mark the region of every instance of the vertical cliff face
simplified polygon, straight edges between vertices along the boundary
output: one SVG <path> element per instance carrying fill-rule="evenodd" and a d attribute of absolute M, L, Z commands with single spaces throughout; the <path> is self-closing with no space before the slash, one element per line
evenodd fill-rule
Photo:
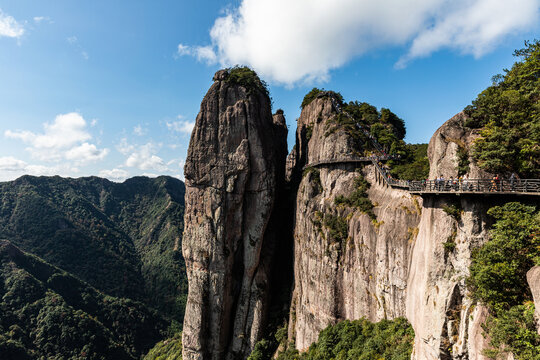
<path fill-rule="evenodd" d="M 483 359 L 482 352 L 488 342 L 482 335 L 481 324 L 486 320 L 487 310 L 483 307 L 474 305 L 468 294 L 464 281 L 469 274 L 472 250 L 482 245 L 488 238 L 487 228 L 489 224 L 489 219 L 486 213 L 496 199 L 476 197 L 440 196 L 426 196 L 419 226 L 419 231 L 412 254 L 407 287 L 407 317 L 414 329 L 416 337 L 414 347 L 413 359 Z M 428 148 L 428 153 L 430 160 L 430 179 L 442 175 L 446 178 L 457 177 L 459 148 L 469 148 L 476 135 L 463 126 L 464 115 L 460 113 L 449 120 L 433 135 Z M 471 178 L 487 176 L 471 162 L 468 173 Z M 450 205 L 459 210 L 459 214 L 453 216 L 446 211 Z"/>
<path fill-rule="evenodd" d="M 410 252 L 415 238 L 420 217 L 421 199 L 413 197 L 404 191 L 391 189 L 376 181 L 375 170 L 371 164 L 329 164 L 311 168 L 306 165 L 327 160 L 341 159 L 361 154 L 364 144 L 357 142 L 351 132 L 340 127 L 336 122 L 336 112 L 328 95 L 316 99 L 304 108 L 298 122 L 296 147 L 288 158 L 288 177 L 299 182 L 296 203 L 294 235 L 294 271 L 295 283 L 290 320 L 289 337 L 295 340 L 297 349 L 304 350 L 317 339 L 319 332 L 329 325 L 345 319 L 355 319 L 365 317 L 373 321 L 405 315 L 405 300 Z M 374 211 L 375 219 L 353 206 L 336 204 L 336 197 L 348 197 L 354 192 L 361 176 L 370 182 L 369 199 L 375 206 Z"/>
<path fill-rule="evenodd" d="M 186 189 L 185 231 L 182 245 L 189 283 L 189 291 L 183 333 L 183 359 L 245 359 L 261 336 L 268 299 L 268 279 L 276 233 L 272 212 L 281 181 L 278 176 L 283 173 L 286 148 L 286 129 L 283 118 L 272 117 L 268 95 L 259 88 L 233 82 L 228 71 L 223 70 L 216 73 L 213 84 L 202 102 L 190 143 L 185 167 Z"/>
<path fill-rule="evenodd" d="M 289 156 L 287 175 L 299 181 L 295 220 L 295 286 L 290 321 L 289 337 L 295 340 L 297 349 L 305 350 L 325 327 L 340 320 L 365 317 L 373 321 L 405 315 L 413 326 L 416 334 L 413 359 L 484 359 L 482 352 L 488 345 L 481 327 L 487 316 L 487 310 L 469 297 L 465 283 L 469 270 L 472 250 L 487 241 L 489 224 L 488 209 L 498 203 L 496 198 L 441 196 L 414 197 L 405 191 L 390 188 L 377 181 L 376 170 L 370 165 L 328 164 L 312 169 L 304 165 L 327 160 L 339 159 L 362 152 L 362 144 L 355 143 L 349 132 L 338 129 L 332 130 L 336 113 L 329 99 L 321 97 L 306 106 L 298 122 L 297 146 Z M 446 178 L 457 177 L 459 167 L 464 165 L 470 178 L 488 177 L 468 158 L 468 151 L 477 135 L 462 125 L 466 115 L 460 113 L 445 123 L 432 137 L 428 150 L 432 178 L 442 175 Z M 336 205 L 336 198 L 342 195 L 346 197 L 355 191 L 355 179 L 362 175 L 370 182 L 369 199 L 375 206 L 373 219 L 355 207 Z M 341 238 L 336 237 L 335 219 L 342 220 Z M 326 217 L 334 219 L 334 225 L 325 223 Z M 449 206 L 458 210 L 455 214 L 448 210 Z"/>

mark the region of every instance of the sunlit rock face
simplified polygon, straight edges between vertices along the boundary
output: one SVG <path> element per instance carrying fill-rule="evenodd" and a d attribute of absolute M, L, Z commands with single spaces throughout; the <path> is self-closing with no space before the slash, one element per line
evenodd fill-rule
<path fill-rule="evenodd" d="M 189 291 L 183 333 L 183 358 L 187 360 L 196 359 L 245 359 L 261 336 L 268 302 L 269 275 L 276 238 L 275 224 L 272 213 L 283 175 L 287 150 L 286 139 L 287 130 L 284 119 L 278 116 L 273 119 L 269 96 L 259 89 L 249 88 L 228 81 L 228 72 L 223 70 L 216 73 L 213 84 L 202 101 L 190 142 L 185 168 L 186 188 L 186 206 L 183 248 L 189 283 Z"/>
<path fill-rule="evenodd" d="M 357 142 L 350 130 L 335 125 L 338 112 L 330 98 L 331 94 L 317 98 L 304 108 L 298 121 L 295 150 L 289 155 L 287 166 L 287 177 L 298 184 L 296 203 L 294 235 L 294 272 L 295 282 L 289 327 L 289 338 L 295 341 L 297 349 L 306 350 L 317 339 L 319 332 L 329 325 L 345 319 L 357 319 L 363 317 L 376 321 L 386 318 L 391 319 L 405 315 L 405 301 L 410 253 L 414 243 L 420 218 L 421 198 L 415 198 L 405 191 L 392 189 L 378 181 L 373 164 L 336 164 L 321 166 L 316 170 L 305 170 L 305 166 L 314 163 L 361 156 L 364 144 Z M 355 208 L 336 205 L 335 200 L 338 196 L 349 196 L 355 189 L 355 179 L 362 174 L 371 184 L 367 194 L 374 205 L 375 220 Z M 329 215 L 336 216 L 346 221 L 348 237 L 338 241 L 330 235 L 330 229 L 323 224 L 323 217 Z"/>
<path fill-rule="evenodd" d="M 488 345 L 488 340 L 483 337 L 482 324 L 487 316 L 486 308 L 478 304 L 474 304 L 468 293 L 465 281 L 469 274 L 472 251 L 487 241 L 489 237 L 488 228 L 491 223 L 486 211 L 492 206 L 496 205 L 496 199 L 490 198 L 455 196 L 432 196 L 424 199 L 418 234 L 412 251 L 407 288 L 406 314 L 415 331 L 413 359 L 484 359 L 482 352 Z M 465 114 L 460 112 L 440 127 L 431 138 L 428 148 L 431 180 L 441 175 L 447 179 L 458 175 L 458 148 L 470 149 L 477 134 L 464 126 Z M 469 178 L 480 178 L 488 176 L 471 161 L 468 173 Z M 460 218 L 455 218 L 444 211 L 445 207 L 451 204 L 462 210 Z M 454 249 L 444 245 L 449 242 L 455 243 Z"/>

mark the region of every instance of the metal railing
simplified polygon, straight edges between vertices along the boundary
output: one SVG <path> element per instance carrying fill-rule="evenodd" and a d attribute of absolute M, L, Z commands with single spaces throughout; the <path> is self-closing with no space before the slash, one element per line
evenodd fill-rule
<path fill-rule="evenodd" d="M 315 162 L 310 163 L 304 166 L 304 169 L 311 167 L 317 167 L 323 165 L 328 165 L 344 163 L 356 163 L 380 161 L 384 161 L 388 160 L 392 158 L 392 156 L 385 155 L 387 156 L 380 156 L 372 157 L 374 156 L 356 157 L 344 158 L 328 160 L 323 160 Z"/>
<path fill-rule="evenodd" d="M 365 127 L 355 120 L 353 116 L 343 110 L 334 97 L 330 96 L 334 108 L 340 113 L 342 113 L 355 122 L 357 128 L 361 130 L 370 140 L 373 146 L 380 154 L 380 156 L 358 157 L 354 158 L 330 160 L 315 162 L 307 165 L 303 168 L 314 167 L 329 164 L 345 163 L 366 162 L 371 161 L 388 186 L 405 189 L 413 193 L 483 193 L 487 194 L 492 193 L 516 193 L 540 195 L 540 179 L 463 179 L 412 181 L 393 179 L 390 174 L 388 169 L 380 166 L 378 162 L 389 160 L 394 158 L 394 156 L 388 155 L 383 148 Z"/>
<path fill-rule="evenodd" d="M 410 181 L 409 191 L 421 193 L 452 193 L 456 192 L 461 193 L 536 193 L 540 194 L 540 179 L 501 179 L 497 180 L 493 179 L 452 179 L 448 180 Z"/>

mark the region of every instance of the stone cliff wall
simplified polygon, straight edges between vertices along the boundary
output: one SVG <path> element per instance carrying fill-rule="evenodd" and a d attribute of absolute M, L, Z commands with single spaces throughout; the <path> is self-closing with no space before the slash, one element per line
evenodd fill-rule
<path fill-rule="evenodd" d="M 294 239 L 295 264 L 294 269 L 295 283 L 290 322 L 290 337 L 296 341 L 296 348 L 303 350 L 316 340 L 319 332 L 329 325 L 345 319 L 355 319 L 365 317 L 373 321 L 405 315 L 406 285 L 411 248 L 417 233 L 417 226 L 420 219 L 421 199 L 413 197 L 404 191 L 391 189 L 375 181 L 375 170 L 373 166 L 339 165 L 324 165 L 318 169 L 306 170 L 300 180 L 297 194 Z M 289 159 L 289 164 L 294 164 L 295 169 L 289 168 L 289 173 L 298 173 L 307 164 L 324 160 L 340 159 L 362 151 L 363 144 L 356 143 L 349 132 L 339 129 L 332 131 L 336 113 L 329 98 L 318 98 L 304 108 L 298 122 L 296 154 L 296 163 Z M 375 205 L 375 220 L 353 207 L 335 204 L 336 196 L 349 196 L 355 189 L 355 179 L 363 175 L 371 184 L 369 198 Z M 338 239 L 331 235 L 332 229 L 324 224 L 326 216 L 336 217 L 346 222 L 348 237 Z"/>
<path fill-rule="evenodd" d="M 486 213 L 489 208 L 496 204 L 497 199 L 476 196 L 428 195 L 424 200 L 418 235 L 412 253 L 407 286 L 407 317 L 416 332 L 413 359 L 484 359 L 481 354 L 487 343 L 482 334 L 481 326 L 487 315 L 487 311 L 484 307 L 474 305 L 467 292 L 465 280 L 468 276 L 472 250 L 482 245 L 488 238 L 487 228 L 490 220 Z M 430 164 L 430 179 L 442 175 L 447 179 L 458 175 L 458 148 L 469 149 L 477 135 L 462 125 L 466 115 L 459 113 L 448 121 L 435 132 L 429 144 L 428 153 Z M 470 178 L 475 178 L 488 176 L 470 162 L 468 174 Z M 452 206 L 460 212 L 453 216 L 446 210 Z"/>
<path fill-rule="evenodd" d="M 405 315 L 414 327 L 416 336 L 413 359 L 483 359 L 482 351 L 488 343 L 482 334 L 481 325 L 487 316 L 487 309 L 474 305 L 467 292 L 464 279 L 468 276 L 472 250 L 487 241 L 489 220 L 486 211 L 496 204 L 496 199 L 485 200 L 473 197 L 442 196 L 412 197 L 408 192 L 389 188 L 377 182 L 373 166 L 365 166 L 361 172 L 370 183 L 369 198 L 375 205 L 376 221 L 354 209 L 334 205 L 335 196 L 349 194 L 354 191 L 353 182 L 358 173 L 352 165 L 325 165 L 317 172 L 308 172 L 301 178 L 297 197 L 295 231 L 295 286 L 290 321 L 290 338 L 295 340 L 297 349 L 305 350 L 325 327 L 340 320 L 365 317 L 373 321 Z M 361 152 L 361 145 L 354 144 L 346 132 L 336 131 L 328 136 L 328 125 L 335 113 L 329 100 L 320 97 L 305 108 L 298 122 L 296 152 L 289 155 L 288 173 L 292 174 L 305 164 L 326 159 L 342 158 L 344 154 Z M 432 137 L 428 150 L 431 167 L 430 179 L 442 175 L 446 178 L 458 177 L 459 153 L 467 154 L 477 134 L 463 126 L 465 115 L 460 113 L 445 123 Z M 347 220 L 348 236 L 346 241 L 334 242 L 329 235 L 329 230 L 319 224 L 324 214 L 333 214 Z M 471 178 L 490 176 L 483 172 L 465 155 L 470 162 L 467 175 Z M 444 210 L 451 205 L 459 210 L 459 217 L 452 216 Z"/>
<path fill-rule="evenodd" d="M 189 283 L 189 291 L 183 333 L 183 358 L 187 360 L 196 359 L 245 359 L 261 336 L 266 315 L 268 299 L 269 276 L 276 231 L 272 227 L 272 212 L 281 181 L 277 177 L 283 173 L 285 158 L 278 158 L 286 153 L 286 126 L 280 117 L 273 120 L 268 96 L 256 88 L 249 88 L 228 82 L 229 73 L 223 70 L 216 73 L 213 84 L 202 102 L 190 143 L 185 167 L 186 189 L 185 227 L 183 249 Z"/>
<path fill-rule="evenodd" d="M 486 345 L 481 326 L 487 316 L 487 310 L 470 299 L 465 285 L 473 249 L 487 241 L 490 218 L 485 213 L 498 199 L 445 195 L 418 197 L 406 191 L 387 187 L 372 164 L 325 164 L 312 168 L 311 163 L 363 155 L 365 146 L 351 127 L 341 127 L 329 92 L 322 93 L 304 108 L 298 121 L 295 146 L 285 162 L 287 131 L 282 111 L 271 117 L 268 97 L 258 93 L 248 93 L 242 86 L 229 86 L 225 73 L 217 72 L 214 84 L 203 101 L 191 141 L 186 166 L 186 210 L 183 249 L 189 277 L 189 294 L 184 327 L 184 359 L 245 359 L 262 334 L 269 303 L 288 293 L 288 285 L 271 288 L 275 284 L 286 284 L 295 277 L 289 319 L 289 340 L 294 340 L 298 349 L 305 351 L 325 327 L 341 320 L 365 317 L 372 321 L 407 316 L 415 331 L 413 359 L 484 359 L 482 352 Z M 470 178 L 489 177 L 471 162 L 468 153 L 477 134 L 463 126 L 465 115 L 461 112 L 445 123 L 433 136 L 429 145 L 430 177 L 458 177 L 458 166 L 465 164 Z M 356 191 L 361 177 L 369 182 L 368 199 L 374 206 L 371 214 L 350 203 L 336 202 L 336 198 L 346 198 Z M 283 232 L 283 228 L 294 229 L 294 244 Z M 288 259 L 293 246 L 294 260 Z"/>

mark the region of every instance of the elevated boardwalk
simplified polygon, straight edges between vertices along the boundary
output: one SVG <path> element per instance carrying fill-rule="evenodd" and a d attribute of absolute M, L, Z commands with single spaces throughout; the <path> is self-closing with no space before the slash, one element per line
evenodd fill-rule
<path fill-rule="evenodd" d="M 326 165 L 345 164 L 366 163 L 370 163 L 374 161 L 374 157 L 352 157 L 350 158 L 346 158 L 327 160 L 309 163 L 310 164 L 305 165 L 303 169 L 314 167 L 318 167 Z M 384 156 L 380 157 L 376 157 L 376 161 L 385 161 L 390 159 L 390 156 Z"/>
<path fill-rule="evenodd" d="M 482 194 L 487 196 L 492 195 L 517 195 L 540 196 L 540 179 L 518 179 L 512 180 L 475 179 L 459 180 L 456 179 L 452 180 L 447 180 L 411 181 L 409 185 L 409 191 L 413 194 L 423 195 L 426 194 L 446 194 L 463 195 Z"/>
<path fill-rule="evenodd" d="M 379 162 L 391 159 L 391 156 L 385 156 L 377 157 L 373 156 L 371 157 L 364 157 L 337 159 L 333 160 L 314 162 L 307 165 L 303 168 L 329 166 L 343 164 L 365 163 L 371 162 L 377 171 L 377 180 L 382 181 L 388 186 L 408 191 L 412 194 L 417 195 L 426 195 L 430 194 L 437 195 L 483 195 L 487 196 L 494 195 L 504 195 L 517 196 L 521 195 L 530 196 L 540 196 L 540 179 L 517 179 L 513 180 L 503 179 L 498 180 L 490 179 L 469 179 L 463 180 L 455 179 L 416 181 L 397 180 L 392 178 L 389 174 L 387 170 L 380 166 Z"/>
<path fill-rule="evenodd" d="M 393 156 L 387 154 L 383 148 L 365 127 L 358 122 L 347 112 L 342 109 L 332 95 L 330 98 L 335 109 L 340 113 L 344 114 L 355 122 L 357 129 L 361 130 L 369 139 L 375 149 L 379 152 L 380 156 L 360 157 L 354 157 L 313 162 L 303 168 L 329 166 L 343 164 L 367 163 L 371 162 L 377 171 L 376 177 L 378 181 L 382 181 L 392 188 L 396 188 L 408 191 L 412 194 L 419 195 L 482 195 L 486 196 L 495 195 L 518 196 L 540 196 L 540 179 L 516 179 L 512 180 L 504 179 L 496 180 L 492 179 L 440 180 L 414 181 L 397 180 L 392 178 L 386 169 L 380 166 L 379 163 L 393 158 Z"/>

